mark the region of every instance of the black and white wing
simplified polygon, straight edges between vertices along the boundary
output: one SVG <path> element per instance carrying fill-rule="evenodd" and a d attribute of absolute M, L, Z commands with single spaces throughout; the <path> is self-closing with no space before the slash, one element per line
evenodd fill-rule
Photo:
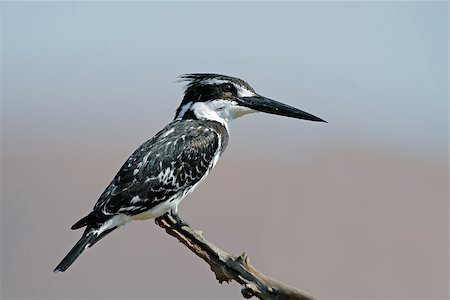
<path fill-rule="evenodd" d="M 154 137 L 143 144 L 132 154 L 100 197 L 91 213 L 74 224 L 71 229 L 76 229 L 87 226 L 81 238 L 56 267 L 54 272 L 64 272 L 81 254 L 86 249 L 92 246 L 105 236 L 134 217 L 139 218 L 141 214 L 147 214 L 141 218 L 157 217 L 170 209 L 176 209 L 179 201 L 203 179 L 214 165 L 225 148 L 228 140 L 227 130 L 219 123 L 213 121 L 197 120 L 179 120 L 171 123 Z"/>
<path fill-rule="evenodd" d="M 89 215 L 75 224 L 74 229 L 97 222 L 102 222 L 109 219 L 111 215 L 122 214 L 133 216 L 149 211 L 160 203 L 177 201 L 183 197 L 202 179 L 208 174 L 227 145 L 228 137 L 226 129 L 218 122 L 202 120 L 177 120 L 167 126 L 155 136 L 140 146 L 126 161 L 110 184 L 105 190 Z"/>

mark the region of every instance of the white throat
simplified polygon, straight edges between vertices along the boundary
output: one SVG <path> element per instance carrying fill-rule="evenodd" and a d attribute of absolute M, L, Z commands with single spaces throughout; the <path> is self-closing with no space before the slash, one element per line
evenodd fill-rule
<path fill-rule="evenodd" d="M 256 112 L 258 112 L 254 110 L 243 106 L 239 106 L 237 102 L 228 100 L 217 99 L 217 100 L 208 101 L 204 102 L 196 102 L 194 103 L 190 102 L 184 105 L 177 117 L 177 119 L 181 119 L 187 111 L 192 111 L 197 118 L 207 120 L 216 121 L 220 123 L 226 127 L 227 131 L 229 131 L 229 127 L 232 121 L 237 118 L 247 114 Z"/>

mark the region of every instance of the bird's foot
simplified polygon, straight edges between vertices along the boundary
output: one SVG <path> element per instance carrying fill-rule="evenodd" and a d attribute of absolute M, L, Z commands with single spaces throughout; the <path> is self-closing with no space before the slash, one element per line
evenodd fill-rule
<path fill-rule="evenodd" d="M 177 212 L 172 211 L 166 213 L 160 217 L 159 217 L 155 219 L 155 223 L 159 226 L 161 226 L 161 222 L 164 220 L 172 229 L 178 229 L 184 226 L 190 227 L 189 223 L 179 216 Z"/>
<path fill-rule="evenodd" d="M 172 212 L 171 211 L 171 215 L 176 221 L 176 223 L 172 225 L 175 227 L 179 227 L 180 228 L 184 226 L 190 227 L 189 223 L 179 216 L 178 213 Z"/>

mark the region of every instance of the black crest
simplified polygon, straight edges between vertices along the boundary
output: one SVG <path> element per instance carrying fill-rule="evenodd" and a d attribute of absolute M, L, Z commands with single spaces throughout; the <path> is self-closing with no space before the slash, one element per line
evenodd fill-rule
<path fill-rule="evenodd" d="M 253 91 L 253 89 L 248 83 L 243 80 L 239 78 L 225 75 L 209 73 L 191 73 L 187 74 L 179 75 L 180 81 L 188 81 L 186 92 L 189 88 L 193 88 L 201 86 L 206 82 L 213 79 L 227 81 L 231 83 L 235 83 L 248 89 Z"/>
<path fill-rule="evenodd" d="M 227 83 L 235 84 L 244 88 L 248 90 L 254 91 L 252 87 L 246 82 L 240 78 L 217 74 L 207 73 L 192 73 L 188 74 L 180 75 L 180 81 L 184 81 L 188 82 L 186 87 L 184 99 L 182 104 L 192 101 L 194 102 L 211 100 L 220 93 L 220 86 Z M 233 90 L 235 85 L 232 85 Z"/>

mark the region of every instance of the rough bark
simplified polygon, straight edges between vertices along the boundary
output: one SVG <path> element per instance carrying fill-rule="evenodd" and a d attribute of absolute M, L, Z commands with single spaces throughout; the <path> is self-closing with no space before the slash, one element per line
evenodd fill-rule
<path fill-rule="evenodd" d="M 250 263 L 246 253 L 236 256 L 231 255 L 216 246 L 204 238 L 201 231 L 195 230 L 177 216 L 169 214 L 168 213 L 154 221 L 169 234 L 177 239 L 187 247 L 195 254 L 201 258 L 209 264 L 217 279 L 220 283 L 234 280 L 243 286 L 241 292 L 244 298 L 250 298 L 254 296 L 260 299 L 295 299 L 310 300 L 314 298 L 307 293 L 299 289 L 287 285 L 269 277 L 256 270 Z"/>

